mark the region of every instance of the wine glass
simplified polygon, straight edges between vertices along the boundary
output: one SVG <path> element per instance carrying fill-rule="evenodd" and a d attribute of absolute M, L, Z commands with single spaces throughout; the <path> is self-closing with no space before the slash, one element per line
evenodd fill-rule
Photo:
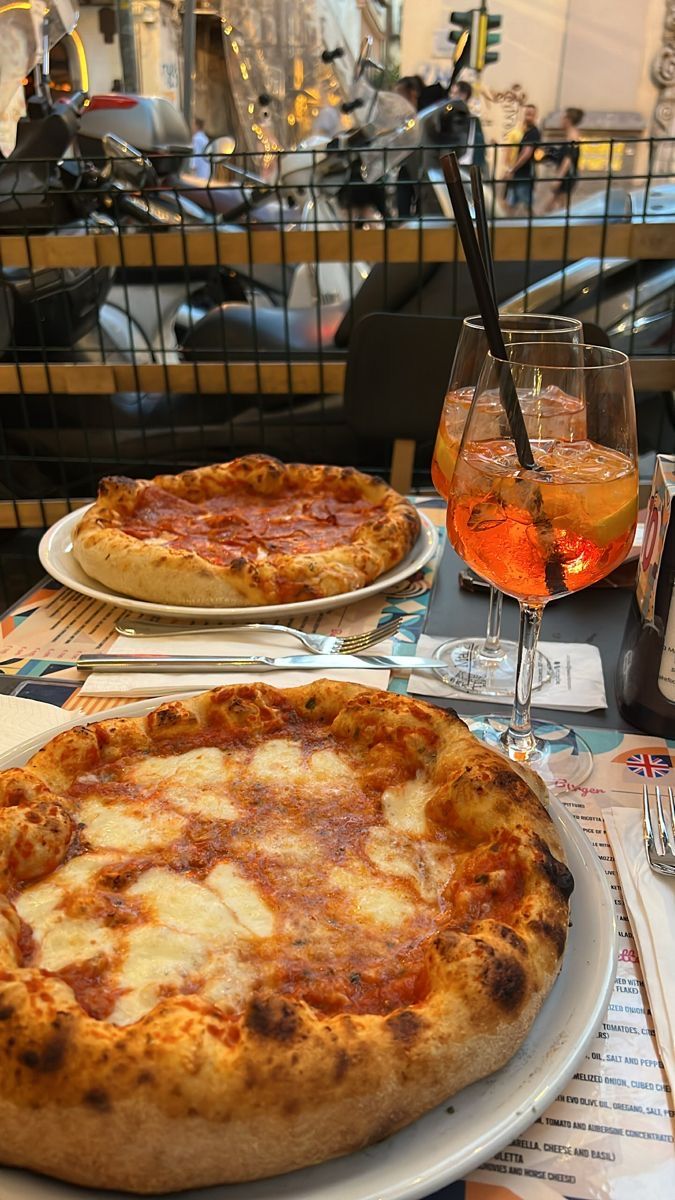
<path fill-rule="evenodd" d="M 520 604 L 520 633 L 515 694 L 511 719 L 489 716 L 469 723 L 478 736 L 506 752 L 513 761 L 530 764 L 548 782 L 580 783 L 592 769 L 592 753 L 577 733 L 555 723 L 531 721 L 530 706 L 536 648 L 544 604 L 603 579 L 623 561 L 633 542 L 638 510 L 638 474 L 634 400 L 628 358 L 616 350 L 579 344 L 549 343 L 510 344 L 505 361 L 488 354 L 476 388 L 451 483 L 446 526 L 453 546 L 471 567 Z M 510 370 L 517 393 L 528 398 L 522 409 L 537 469 L 521 467 L 504 407 L 486 434 L 482 413 L 483 397 L 499 394 Z M 575 405 L 583 404 L 586 425 L 581 432 Z M 550 433 L 551 415 L 558 411 L 554 434 Z"/>
<path fill-rule="evenodd" d="M 491 586 L 486 638 L 468 638 L 447 640 L 434 653 L 439 659 L 438 677 L 456 690 L 489 697 L 514 696 L 517 661 L 517 644 L 500 639 L 503 594 Z M 482 316 L 472 316 L 464 320 L 454 359 L 433 455 L 431 473 L 436 490 L 446 501 L 465 423 L 488 348 Z M 581 342 L 582 328 L 580 320 L 552 315 L 500 314 L 500 326 L 505 343 L 532 341 Z M 538 687 L 550 680 L 552 672 L 549 661 L 538 653 L 533 686 Z M 499 415 L 501 407 L 498 397 L 491 397 L 482 414 L 482 423 L 486 434 L 495 413 Z"/>

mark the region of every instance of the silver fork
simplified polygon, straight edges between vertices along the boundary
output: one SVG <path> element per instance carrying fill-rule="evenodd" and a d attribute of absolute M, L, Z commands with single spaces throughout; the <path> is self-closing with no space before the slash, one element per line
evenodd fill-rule
<path fill-rule="evenodd" d="M 646 853 L 650 867 L 657 873 L 675 877 L 675 800 L 672 786 L 668 788 L 668 814 L 666 815 L 660 787 L 656 784 L 655 797 L 657 820 L 656 834 L 652 822 L 649 790 L 646 783 L 643 787 L 643 834 Z"/>
<path fill-rule="evenodd" d="M 290 627 L 262 622 L 258 623 L 200 626 L 160 625 L 156 623 L 140 621 L 118 622 L 115 626 L 117 633 L 131 638 L 150 637 L 166 637 L 214 632 L 237 632 L 241 630 L 278 631 L 293 636 L 311 652 L 318 654 L 359 654 L 395 634 L 404 620 L 404 616 L 396 616 L 375 627 L 358 634 L 342 636 L 333 636 L 314 634 Z"/>

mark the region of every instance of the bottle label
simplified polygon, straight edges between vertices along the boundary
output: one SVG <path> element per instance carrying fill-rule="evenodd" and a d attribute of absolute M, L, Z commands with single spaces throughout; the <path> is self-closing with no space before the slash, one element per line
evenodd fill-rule
<path fill-rule="evenodd" d="M 656 594 L 664 547 L 671 518 L 671 483 L 667 463 L 659 455 L 646 518 L 643 542 L 638 571 L 636 595 L 644 625 L 654 626 Z"/>
<path fill-rule="evenodd" d="M 670 601 L 658 678 L 658 688 L 668 701 L 675 703 L 675 586 L 674 584 Z"/>

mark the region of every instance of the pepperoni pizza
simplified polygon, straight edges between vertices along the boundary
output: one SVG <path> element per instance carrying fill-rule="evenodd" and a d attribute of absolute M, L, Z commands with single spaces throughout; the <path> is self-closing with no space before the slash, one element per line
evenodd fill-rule
<path fill-rule="evenodd" d="M 176 605 L 218 607 L 274 605 L 332 596 L 361 588 L 404 559 L 419 534 L 420 524 L 415 507 L 382 481 L 351 468 L 286 464 L 264 455 L 253 455 L 230 462 L 143 481 L 111 476 L 101 481 L 97 500 L 78 523 L 73 534 L 74 557 L 91 577 L 136 599 Z"/>

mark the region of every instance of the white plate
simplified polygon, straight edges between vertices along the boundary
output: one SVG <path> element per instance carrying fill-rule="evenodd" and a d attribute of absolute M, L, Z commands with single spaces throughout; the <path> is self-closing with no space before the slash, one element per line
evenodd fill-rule
<path fill-rule="evenodd" d="M 549 797 L 549 809 L 559 832 L 575 882 L 571 911 L 571 925 L 562 971 L 523 1046 L 503 1069 L 465 1089 L 403 1131 L 361 1152 L 289 1174 L 251 1183 L 182 1192 L 179 1200 L 417 1200 L 470 1173 L 530 1126 L 549 1106 L 578 1067 L 607 1010 L 616 971 L 616 936 L 614 904 L 603 869 L 587 837 L 557 799 Z M 85 1194 L 81 1189 L 24 1171 L 0 1168 L 0 1200 L 79 1200 Z M 73 724 L 100 720 L 107 716 L 140 715 L 157 706 L 156 699 L 89 716 L 73 716 Z M 23 764 L 48 738 L 43 734 L 0 758 L 0 768 Z M 129 1194 L 86 1189 L 87 1200 L 109 1200 Z"/>
<path fill-rule="evenodd" d="M 417 540 L 407 556 L 396 566 L 365 587 L 335 596 L 287 604 L 226 608 L 180 606 L 138 600 L 108 588 L 85 573 L 74 557 L 72 543 L 73 529 L 87 510 L 88 506 L 63 516 L 43 536 L 38 547 L 41 564 L 50 575 L 73 590 L 99 600 L 128 610 L 165 616 L 209 618 L 225 617 L 231 620 L 298 615 L 318 611 L 324 611 L 358 602 L 364 598 L 392 588 L 422 568 L 432 557 L 438 546 L 437 528 L 424 512 L 420 510 L 421 529 Z"/>

